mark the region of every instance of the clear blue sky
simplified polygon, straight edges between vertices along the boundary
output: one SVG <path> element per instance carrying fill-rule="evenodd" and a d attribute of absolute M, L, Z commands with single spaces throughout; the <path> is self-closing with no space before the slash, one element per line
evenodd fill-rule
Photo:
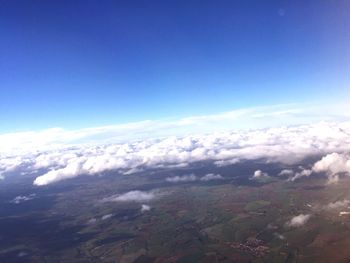
<path fill-rule="evenodd" d="M 0 8 L 0 132 L 40 129 L 51 127 L 77 128 L 126 122 L 213 113 L 245 107 L 286 103 L 317 101 L 347 97 L 350 77 L 350 1 L 260 1 L 213 1 L 170 0 L 120 1 L 63 1 L 1 0 Z"/>

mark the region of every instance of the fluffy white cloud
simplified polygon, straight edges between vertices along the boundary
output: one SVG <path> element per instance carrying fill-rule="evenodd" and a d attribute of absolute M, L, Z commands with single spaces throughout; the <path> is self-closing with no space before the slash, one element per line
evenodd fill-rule
<path fill-rule="evenodd" d="M 105 198 L 101 201 L 106 202 L 142 202 L 149 201 L 155 198 L 156 197 L 156 193 L 154 192 L 147 192 L 136 190 L 132 191 L 130 191 L 126 193 L 120 195 L 116 195 L 106 198 Z"/>
<path fill-rule="evenodd" d="M 335 178 L 338 173 L 348 171 L 347 157 L 344 153 L 350 152 L 350 122 L 334 123 L 321 122 L 316 124 L 245 131 L 218 132 L 206 134 L 190 135 L 179 137 L 167 137 L 159 139 L 148 139 L 126 143 L 84 144 L 64 147 L 60 143 L 60 148 L 19 155 L 4 154 L 0 155 L 0 177 L 12 171 L 21 170 L 25 172 L 40 171 L 41 175 L 35 179 L 34 184 L 40 186 L 45 185 L 81 175 L 97 175 L 109 170 L 117 170 L 121 173 L 126 174 L 142 171 L 151 168 L 160 168 L 183 167 L 194 162 L 210 160 L 218 166 L 233 164 L 246 160 L 264 159 L 268 162 L 279 162 L 287 164 L 294 164 L 308 156 L 325 155 L 336 152 L 332 158 L 327 158 L 312 168 L 305 171 L 300 171 L 294 174 L 293 180 L 309 175 L 313 172 L 330 171 L 329 178 Z M 92 129 L 91 133 L 98 134 L 99 129 Z M 59 131 L 51 131 L 53 135 Z M 185 123 L 193 121 L 187 119 Z M 85 131 L 77 134 L 89 133 Z"/>
<path fill-rule="evenodd" d="M 190 175 L 177 176 L 171 177 L 167 177 L 166 180 L 168 182 L 174 183 L 183 182 L 192 182 L 197 180 L 197 177 L 193 174 L 188 174 Z"/>
<path fill-rule="evenodd" d="M 239 163 L 240 160 L 237 158 L 233 158 L 235 159 L 223 160 L 215 161 L 214 163 L 216 166 L 221 167 L 231 165 L 238 163 Z M 228 153 L 229 155 L 229 152 Z"/>
<path fill-rule="evenodd" d="M 260 170 L 256 170 L 254 173 L 253 177 L 252 178 L 254 179 L 265 178 L 269 176 L 268 173 L 263 172 Z"/>
<path fill-rule="evenodd" d="M 306 169 L 302 170 L 301 171 L 294 174 L 295 175 L 288 180 L 293 181 L 294 181 L 298 179 L 303 177 L 307 177 L 311 175 L 312 174 L 312 170 Z"/>
<path fill-rule="evenodd" d="M 350 200 L 345 199 L 343 200 L 342 200 L 330 203 L 324 208 L 328 209 L 337 209 L 347 207 L 350 205 Z"/>
<path fill-rule="evenodd" d="M 339 181 L 339 175 L 342 174 L 350 176 L 350 158 L 348 154 L 340 153 L 333 152 L 333 153 L 328 154 L 320 159 L 319 161 L 315 162 L 311 169 L 305 169 L 300 172 L 296 173 L 291 179 L 293 181 L 302 177 L 309 176 L 313 173 L 324 173 L 327 175 L 329 184 L 336 183 Z M 345 151 L 349 153 L 349 150 Z"/>
<path fill-rule="evenodd" d="M 310 219 L 311 215 L 309 214 L 301 214 L 299 215 L 294 217 L 289 221 L 287 222 L 287 226 L 292 227 L 298 227 L 302 226 Z"/>
<path fill-rule="evenodd" d="M 150 211 L 151 207 L 149 206 L 150 205 L 142 204 L 141 209 L 142 214 L 144 212 Z"/>
<path fill-rule="evenodd" d="M 208 174 L 207 174 L 199 179 L 202 181 L 207 181 L 216 180 L 220 180 L 224 178 L 219 174 L 215 174 L 212 173 Z"/>
<path fill-rule="evenodd" d="M 331 153 L 322 158 L 321 160 L 315 163 L 312 169 L 315 172 L 325 172 L 327 175 L 330 183 L 333 183 L 338 182 L 340 173 L 344 173 L 348 175 L 350 174 L 350 157 L 344 154 L 335 153 Z"/>

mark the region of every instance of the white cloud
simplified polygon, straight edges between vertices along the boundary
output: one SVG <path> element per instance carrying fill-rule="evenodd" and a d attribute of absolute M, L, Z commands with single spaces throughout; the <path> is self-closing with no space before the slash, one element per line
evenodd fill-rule
<path fill-rule="evenodd" d="M 13 200 L 9 201 L 14 204 L 18 204 L 28 201 L 33 200 L 36 196 L 36 194 L 29 194 L 31 195 L 23 196 L 19 196 L 15 197 Z"/>
<path fill-rule="evenodd" d="M 261 130 L 254 130 L 246 132 L 226 132 L 203 135 L 195 135 L 182 137 L 172 137 L 161 139 L 146 140 L 138 142 L 119 144 L 110 144 L 98 146 L 83 146 L 79 148 L 62 150 L 61 154 L 65 157 L 59 160 L 57 152 L 43 153 L 33 159 L 36 167 L 45 165 L 52 170 L 40 176 L 35 180 L 34 185 L 44 185 L 84 174 L 89 175 L 98 174 L 108 170 L 118 170 L 127 174 L 147 168 L 161 168 L 181 166 L 198 161 L 213 160 L 218 165 L 224 165 L 226 161 L 230 163 L 235 163 L 245 159 L 251 160 L 263 158 L 273 161 L 291 164 L 299 161 L 308 156 L 323 153 L 328 153 L 335 150 L 346 151 L 350 150 L 350 137 L 348 133 L 350 129 L 350 123 L 321 123 L 312 125 L 305 125 L 287 128 L 286 127 Z M 295 173 L 293 180 L 310 175 L 309 171 Z"/>
<path fill-rule="evenodd" d="M 136 190 L 132 191 L 130 191 L 126 193 L 120 195 L 116 195 L 106 198 L 105 198 L 101 201 L 106 202 L 142 202 L 149 201 L 155 198 L 156 197 L 156 193 L 154 192 L 147 192 Z"/>
<path fill-rule="evenodd" d="M 238 158 L 234 158 L 234 159 L 225 160 L 215 161 L 214 164 L 219 167 L 222 167 L 235 164 L 238 163 L 239 163 L 240 160 Z"/>
<path fill-rule="evenodd" d="M 311 215 L 309 214 L 301 214 L 299 215 L 294 217 L 289 221 L 287 222 L 287 226 L 292 227 L 298 227 L 302 226 L 310 219 Z"/>
<path fill-rule="evenodd" d="M 311 175 L 312 174 L 312 170 L 307 169 L 303 169 L 305 170 L 301 170 L 300 172 L 295 173 L 295 175 L 288 180 L 293 181 L 294 181 L 298 179 L 303 177 L 307 177 Z"/>
<path fill-rule="evenodd" d="M 348 103 L 338 103 L 331 105 L 306 105 L 290 104 L 266 106 L 240 109 L 210 115 L 194 116 L 178 119 L 148 120 L 138 122 L 98 127 L 87 128 L 75 130 L 66 130 L 62 128 L 52 128 L 40 131 L 32 131 L 0 134 L 0 154 L 5 154 L 10 156 L 28 153 L 36 153 L 85 144 L 99 144 L 120 143 L 132 140 L 136 140 L 166 137 L 172 135 L 181 136 L 185 136 L 189 133 L 208 133 L 220 131 L 226 131 L 234 129 L 256 129 L 289 125 L 295 125 L 303 123 L 312 123 L 322 121 L 338 121 L 349 117 L 349 108 Z"/>
<path fill-rule="evenodd" d="M 268 173 L 263 172 L 260 170 L 256 170 L 254 173 L 253 177 L 252 178 L 254 179 L 265 178 L 269 176 Z"/>
<path fill-rule="evenodd" d="M 91 225 L 94 224 L 98 221 L 96 218 L 92 218 L 88 220 L 87 224 Z"/>
<path fill-rule="evenodd" d="M 141 209 L 142 214 L 144 212 L 150 211 L 151 207 L 149 206 L 150 205 L 142 204 Z"/>
<path fill-rule="evenodd" d="M 166 180 L 168 182 L 174 183 L 183 182 L 192 182 L 197 180 L 197 177 L 193 174 L 188 174 L 190 175 L 177 176 L 171 177 L 167 177 Z"/>
<path fill-rule="evenodd" d="M 324 172 L 326 173 L 328 177 L 329 183 L 334 183 L 338 182 L 340 173 L 344 173 L 348 175 L 349 175 L 350 171 L 350 159 L 347 155 L 343 154 L 336 153 L 332 153 L 323 157 L 320 161 L 316 162 L 312 168 L 313 172 Z"/>
<path fill-rule="evenodd" d="M 350 212 L 348 211 L 341 211 L 340 213 L 339 211 L 339 216 L 348 215 L 350 214 Z"/>
<path fill-rule="evenodd" d="M 347 207 L 350 205 L 350 200 L 344 199 L 345 200 L 341 200 L 334 202 L 330 203 L 324 208 L 329 209 L 337 209 Z"/>
<path fill-rule="evenodd" d="M 339 175 L 343 174 L 350 176 L 350 158 L 348 154 L 340 153 L 333 152 L 326 155 L 319 160 L 320 161 L 315 162 L 311 169 L 305 169 L 300 172 L 295 174 L 291 179 L 293 181 L 302 177 L 309 176 L 313 173 L 324 173 L 327 175 L 329 184 L 337 183 L 339 180 Z M 348 148 L 346 152 L 350 151 Z"/>
<path fill-rule="evenodd" d="M 264 159 L 268 162 L 280 162 L 286 164 L 295 164 L 307 157 L 317 155 L 325 155 L 337 152 L 339 156 L 346 156 L 336 164 L 328 166 L 317 164 L 311 169 L 305 169 L 294 174 L 293 180 L 309 175 L 313 172 L 329 169 L 329 178 L 335 180 L 341 171 L 346 172 L 348 168 L 346 153 L 350 151 L 350 122 L 335 123 L 331 122 L 322 122 L 314 124 L 244 131 L 227 131 L 193 135 L 165 137 L 154 139 L 147 139 L 125 143 L 113 143 L 97 144 L 85 143 L 72 145 L 63 138 L 59 144 L 59 148 L 55 143 L 51 148 L 51 140 L 45 138 L 49 137 L 66 138 L 61 134 L 62 130 L 50 130 L 49 135 L 42 134 L 45 145 L 50 147 L 34 148 L 32 153 L 13 154 L 9 152 L 0 156 L 0 176 L 5 176 L 9 173 L 18 170 L 27 173 L 37 171 L 41 173 L 34 181 L 35 185 L 41 186 L 82 175 L 97 175 L 110 170 L 117 170 L 121 173 L 128 174 L 146 170 L 150 168 L 160 168 L 183 167 L 198 161 L 213 161 L 215 165 L 222 166 L 233 164 L 246 160 Z M 91 142 L 87 139 L 92 133 L 94 138 L 98 137 L 106 131 L 113 133 L 116 126 L 110 126 L 103 128 L 95 128 L 72 132 L 72 138 L 85 138 L 82 142 Z M 125 132 L 129 129 L 139 129 L 150 124 L 148 121 L 141 124 L 133 124 L 117 127 Z M 176 123 L 180 126 L 195 122 L 196 118 L 189 118 Z M 218 119 L 227 119 L 243 112 L 221 114 Z M 198 120 L 207 120 L 214 121 L 214 117 L 203 117 Z M 340 170 L 339 162 L 344 161 Z"/>
<path fill-rule="evenodd" d="M 112 214 L 105 214 L 107 215 L 103 215 L 101 218 L 101 220 L 106 220 L 112 217 L 114 215 Z"/>
<path fill-rule="evenodd" d="M 290 169 L 285 169 L 281 171 L 278 175 L 279 176 L 290 176 L 294 175 L 294 171 Z"/>
<path fill-rule="evenodd" d="M 202 181 L 207 181 L 216 180 L 220 180 L 224 178 L 219 174 L 216 174 L 211 173 L 207 174 L 199 179 Z"/>

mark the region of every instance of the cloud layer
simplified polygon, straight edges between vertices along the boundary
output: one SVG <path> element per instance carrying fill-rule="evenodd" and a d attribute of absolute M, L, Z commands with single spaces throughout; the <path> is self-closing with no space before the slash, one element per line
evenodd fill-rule
<path fill-rule="evenodd" d="M 347 154 L 350 150 L 350 122 L 321 122 L 315 124 L 244 131 L 219 132 L 179 137 L 169 137 L 158 139 L 150 139 L 126 143 L 117 143 L 97 145 L 85 144 L 32 153 L 9 156 L 2 155 L 0 162 L 0 177 L 17 170 L 23 173 L 41 172 L 34 182 L 35 185 L 41 186 L 82 175 L 97 175 L 106 171 L 115 170 L 125 174 L 136 172 L 151 168 L 184 167 L 192 163 L 200 161 L 212 161 L 218 166 L 234 164 L 243 160 L 250 160 L 263 159 L 268 162 L 279 162 L 287 164 L 294 164 L 309 156 L 326 156 L 312 167 L 295 173 L 293 180 L 319 172 L 325 172 L 331 180 L 336 180 L 339 173 L 349 173 L 350 162 Z M 291 171 L 284 171 L 281 175 L 286 175 Z"/>

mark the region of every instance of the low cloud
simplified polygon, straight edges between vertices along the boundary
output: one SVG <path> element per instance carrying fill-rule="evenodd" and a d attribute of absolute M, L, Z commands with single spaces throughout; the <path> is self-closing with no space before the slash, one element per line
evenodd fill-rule
<path fill-rule="evenodd" d="M 218 167 L 222 167 L 232 165 L 238 163 L 239 163 L 240 160 L 238 158 L 234 158 L 234 159 L 225 160 L 215 161 L 214 164 Z"/>
<path fill-rule="evenodd" d="M 114 215 L 112 214 L 105 214 L 107 215 L 103 215 L 101 218 L 101 220 L 106 220 L 112 217 Z"/>
<path fill-rule="evenodd" d="M 269 177 L 268 173 L 263 172 L 260 170 L 256 170 L 253 175 L 252 179 L 256 179 L 265 178 Z"/>
<path fill-rule="evenodd" d="M 151 210 L 151 207 L 149 205 L 143 204 L 142 203 L 141 210 L 142 214 L 143 213 Z"/>
<path fill-rule="evenodd" d="M 349 176 L 350 172 L 350 159 L 348 155 L 336 153 L 332 153 L 325 156 L 319 161 L 315 163 L 312 169 L 313 171 L 318 173 L 322 172 L 326 173 L 328 177 L 329 183 L 334 183 L 338 182 L 339 178 L 339 175 L 343 173 Z"/>
<path fill-rule="evenodd" d="M 281 171 L 278 175 L 279 176 L 283 177 L 287 176 L 285 177 L 289 177 L 293 175 L 294 175 L 294 171 L 290 169 L 285 169 Z"/>
<path fill-rule="evenodd" d="M 285 236 L 283 236 L 283 235 L 278 233 L 274 233 L 274 236 L 281 240 L 285 240 Z"/>
<path fill-rule="evenodd" d="M 220 180 L 224 178 L 219 174 L 215 174 L 211 173 L 209 174 L 207 174 L 199 179 L 202 181 L 206 181 L 204 182 L 215 180 Z"/>
<path fill-rule="evenodd" d="M 99 219 L 94 218 L 90 218 L 92 219 L 89 219 L 87 223 L 88 225 L 92 225 L 96 223 L 98 220 Z"/>
<path fill-rule="evenodd" d="M 120 195 L 116 195 L 106 198 L 105 198 L 101 201 L 106 202 L 142 202 L 149 201 L 155 198 L 156 196 L 155 192 L 147 192 L 136 190 L 132 191 L 130 191 L 126 193 Z"/>
<path fill-rule="evenodd" d="M 350 205 L 350 200 L 349 200 L 346 199 L 342 200 L 334 202 L 328 204 L 325 208 L 328 209 L 332 210 L 333 209 L 337 209 L 347 207 Z"/>
<path fill-rule="evenodd" d="M 14 204 L 18 204 L 28 201 L 33 200 L 36 196 L 36 194 L 29 194 L 31 195 L 23 196 L 18 196 L 16 197 L 12 200 L 9 202 Z"/>
<path fill-rule="evenodd" d="M 178 137 L 163 137 L 159 139 L 146 139 L 137 141 L 97 144 L 97 142 L 71 145 L 67 143 L 51 144 L 50 148 L 42 148 L 33 152 L 23 152 L 9 151 L 1 155 L 0 162 L 0 176 L 6 178 L 7 174 L 18 171 L 18 174 L 38 171 L 39 175 L 34 181 L 34 185 L 42 186 L 83 175 L 98 175 L 108 171 L 115 170 L 123 174 L 128 174 L 147 170 L 147 169 L 183 167 L 199 161 L 211 161 L 217 166 L 223 166 L 237 163 L 247 160 L 264 160 L 268 162 L 277 162 L 290 165 L 296 164 L 307 157 L 325 155 L 324 159 L 304 171 L 298 171 L 289 177 L 293 180 L 313 174 L 311 173 L 326 172 L 330 182 L 337 181 L 340 174 L 349 172 L 349 165 L 346 153 L 350 153 L 350 122 L 335 123 L 329 122 L 321 122 L 316 124 L 243 131 L 227 131 Z M 90 134 L 99 134 L 100 130 L 114 131 L 114 128 L 110 127 L 105 129 L 99 128 L 72 133 L 73 138 L 83 138 L 85 133 Z M 178 125 L 184 125 L 188 123 L 195 123 L 195 119 L 183 119 Z M 60 136 L 61 130 L 52 130 L 49 137 Z M 143 126 L 134 124 L 121 130 L 126 131 L 131 127 L 137 129 Z M 45 142 L 45 134 L 41 134 Z"/>
<path fill-rule="evenodd" d="M 299 215 L 294 217 L 289 221 L 287 222 L 287 226 L 292 227 L 300 227 L 307 223 L 308 219 L 309 220 L 311 216 L 310 214 L 301 214 Z"/>
<path fill-rule="evenodd" d="M 340 153 L 333 152 L 322 157 L 319 161 L 315 162 L 311 169 L 305 169 L 300 172 L 296 173 L 291 179 L 293 181 L 300 178 L 309 176 L 314 173 L 325 173 L 328 179 L 328 184 L 333 184 L 339 182 L 339 175 L 345 175 L 350 176 L 350 158 L 348 154 Z"/>
<path fill-rule="evenodd" d="M 188 174 L 190 175 L 176 176 L 172 177 L 168 177 L 167 176 L 166 181 L 171 183 L 188 182 L 192 182 L 197 180 L 197 177 L 193 174 Z"/>
<path fill-rule="evenodd" d="M 302 170 L 300 172 L 296 172 L 294 176 L 289 179 L 289 181 L 294 181 L 301 178 L 310 176 L 312 174 L 312 170 L 306 169 Z"/>

